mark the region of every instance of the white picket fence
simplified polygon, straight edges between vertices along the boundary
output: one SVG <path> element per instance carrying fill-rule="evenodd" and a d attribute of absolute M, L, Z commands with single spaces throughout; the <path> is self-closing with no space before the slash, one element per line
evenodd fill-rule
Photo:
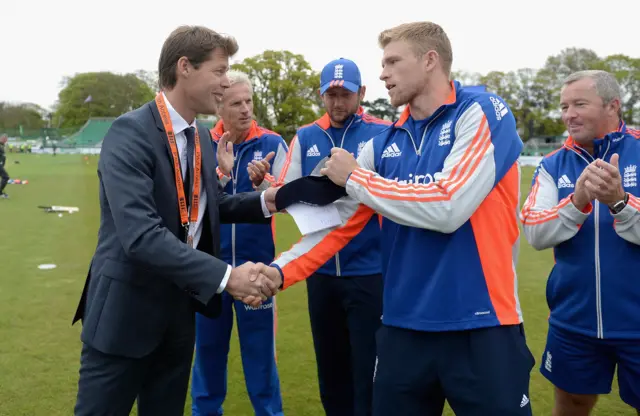
<path fill-rule="evenodd" d="M 56 151 L 57 154 L 84 154 L 99 155 L 101 148 L 99 147 L 90 147 L 86 148 L 57 148 Z M 33 146 L 31 149 L 31 153 L 38 154 L 53 154 L 53 149 L 48 147 L 43 149 L 39 146 Z"/>

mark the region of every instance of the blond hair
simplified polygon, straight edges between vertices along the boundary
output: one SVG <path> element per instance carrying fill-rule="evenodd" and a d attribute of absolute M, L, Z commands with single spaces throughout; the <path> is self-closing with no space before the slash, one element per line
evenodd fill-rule
<path fill-rule="evenodd" d="M 431 50 L 437 52 L 440 58 L 443 70 L 449 76 L 451 71 L 452 63 L 452 50 L 450 41 L 447 35 L 441 26 L 431 22 L 413 22 L 399 25 L 381 32 L 378 37 L 378 42 L 381 48 L 386 47 L 391 42 L 400 40 L 409 42 L 417 56 L 422 56 Z"/>
<path fill-rule="evenodd" d="M 253 85 L 249 75 L 241 71 L 231 69 L 227 72 L 227 76 L 229 80 L 230 87 L 236 84 L 243 85 L 247 85 L 249 89 L 251 96 L 254 94 Z M 224 99 L 219 105 L 219 109 L 222 110 L 224 107 Z M 225 93 L 225 100 L 228 96 L 228 93 Z"/>
<path fill-rule="evenodd" d="M 253 95 L 253 86 L 248 74 L 237 70 L 230 70 L 226 73 L 229 80 L 230 86 L 232 86 L 235 84 L 243 84 L 248 86 L 252 95 Z"/>

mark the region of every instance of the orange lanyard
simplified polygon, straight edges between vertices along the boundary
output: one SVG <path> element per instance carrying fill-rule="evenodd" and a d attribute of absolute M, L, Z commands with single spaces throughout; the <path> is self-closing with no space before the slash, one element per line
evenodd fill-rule
<path fill-rule="evenodd" d="M 190 224 L 195 224 L 198 218 L 200 191 L 201 169 L 201 152 L 199 136 L 197 127 L 195 133 L 195 157 L 194 172 L 192 196 L 190 208 L 190 213 L 188 213 L 181 171 L 179 156 L 172 124 L 168 110 L 161 92 L 155 99 L 169 142 L 173 158 L 175 178 L 175 182 L 178 198 L 178 204 L 180 213 L 181 225 L 184 227 L 188 245 L 193 247 L 193 238 L 189 232 Z"/>

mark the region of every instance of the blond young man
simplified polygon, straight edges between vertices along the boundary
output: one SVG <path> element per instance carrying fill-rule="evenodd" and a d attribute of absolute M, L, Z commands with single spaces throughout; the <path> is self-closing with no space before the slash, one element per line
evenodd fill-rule
<path fill-rule="evenodd" d="M 284 280 L 284 289 L 300 278 L 300 274 L 309 274 L 349 241 L 376 212 L 385 217 L 382 226 L 382 250 L 384 285 L 382 329 L 377 333 L 377 360 L 373 397 L 373 415 L 441 415 L 446 399 L 457 415 L 532 415 L 528 383 L 535 360 L 526 345 L 517 291 L 516 266 L 519 239 L 518 216 L 520 173 L 517 160 L 523 145 L 516 129 L 515 118 L 502 98 L 479 90 L 468 91 L 450 77 L 452 51 L 448 37 L 441 27 L 428 21 L 404 24 L 382 32 L 378 38 L 383 51 L 381 80 L 385 82 L 393 106 L 407 105 L 399 120 L 388 129 L 367 142 L 357 160 L 348 152 L 336 147 L 322 172 L 338 185 L 345 186 L 348 196 L 337 201 L 344 226 L 307 236 L 262 272 Z"/>

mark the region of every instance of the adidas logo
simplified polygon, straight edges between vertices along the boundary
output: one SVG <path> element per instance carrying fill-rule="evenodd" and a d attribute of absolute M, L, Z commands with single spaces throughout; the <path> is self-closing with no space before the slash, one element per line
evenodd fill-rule
<path fill-rule="evenodd" d="M 564 188 L 574 188 L 574 184 L 571 181 L 567 176 L 566 174 L 564 175 L 563 175 L 558 179 L 558 183 L 557 186 L 559 189 Z"/>
<path fill-rule="evenodd" d="M 307 150 L 307 157 L 316 157 L 320 156 L 320 153 L 318 148 L 316 144 L 315 143 L 312 147 Z"/>
<path fill-rule="evenodd" d="M 490 100 L 494 106 L 495 113 L 496 117 L 497 120 L 501 120 L 508 112 L 508 111 L 505 105 L 498 99 L 494 97 L 490 97 Z"/>
<path fill-rule="evenodd" d="M 381 158 L 399 157 L 402 153 L 398 146 L 394 143 L 393 144 L 387 147 L 384 151 Z"/>
<path fill-rule="evenodd" d="M 529 398 L 525 395 L 523 395 L 520 405 L 521 408 L 525 407 L 530 401 Z"/>

